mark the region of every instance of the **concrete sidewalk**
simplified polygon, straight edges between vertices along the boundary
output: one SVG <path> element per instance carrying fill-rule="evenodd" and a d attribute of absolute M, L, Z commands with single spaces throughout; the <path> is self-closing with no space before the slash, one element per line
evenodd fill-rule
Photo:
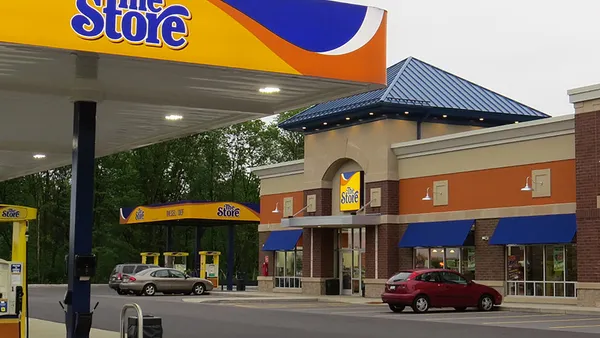
<path fill-rule="evenodd" d="M 30 338 L 62 338 L 66 337 L 66 329 L 64 323 L 58 323 L 36 319 L 30 318 L 29 321 Z M 92 329 L 90 333 L 90 338 L 119 338 L 119 332 L 108 331 L 96 329 Z"/>

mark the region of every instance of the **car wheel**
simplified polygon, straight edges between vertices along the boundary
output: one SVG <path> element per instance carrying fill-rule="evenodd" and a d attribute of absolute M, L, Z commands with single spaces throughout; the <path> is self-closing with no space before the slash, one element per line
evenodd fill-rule
<path fill-rule="evenodd" d="M 144 286 L 143 293 L 146 296 L 154 296 L 156 293 L 156 289 L 155 285 L 151 284 L 148 284 Z"/>
<path fill-rule="evenodd" d="M 127 295 L 128 293 L 126 291 L 119 289 L 118 288 L 117 293 L 120 295 Z"/>
<path fill-rule="evenodd" d="M 455 310 L 461 312 L 463 312 L 468 308 L 464 307 L 455 307 Z"/>
<path fill-rule="evenodd" d="M 480 311 L 489 311 L 493 310 L 494 306 L 494 303 L 492 297 L 489 295 L 486 294 L 482 296 L 479 301 L 478 307 Z"/>
<path fill-rule="evenodd" d="M 200 295 L 204 294 L 205 290 L 205 288 L 204 284 L 200 283 L 196 283 L 193 288 L 193 293 L 196 295 Z"/>
<path fill-rule="evenodd" d="M 415 313 L 423 313 L 428 311 L 429 307 L 429 301 L 427 297 L 423 295 L 419 295 L 414 299 L 413 303 L 412 308 Z"/>
<path fill-rule="evenodd" d="M 390 310 L 396 313 L 398 313 L 402 312 L 405 308 L 405 306 L 403 305 L 388 304 Z"/>

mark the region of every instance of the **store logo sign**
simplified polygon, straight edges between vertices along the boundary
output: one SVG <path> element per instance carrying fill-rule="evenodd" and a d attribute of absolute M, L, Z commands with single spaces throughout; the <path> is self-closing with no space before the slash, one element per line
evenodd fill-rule
<path fill-rule="evenodd" d="M 340 194 L 339 198 L 340 204 L 340 211 L 354 211 L 358 210 L 362 207 L 363 201 L 362 191 L 363 181 L 363 171 L 355 171 L 353 172 L 345 172 L 340 175 Z"/>
<path fill-rule="evenodd" d="M 142 45 L 154 47 L 161 47 L 165 45 L 172 50 L 182 50 L 187 46 L 189 33 L 188 22 L 192 18 L 190 10 L 185 6 L 178 4 L 166 5 L 165 0 L 76 0 L 75 5 L 78 13 L 71 18 L 71 29 L 81 38 L 87 40 L 97 40 L 104 37 L 115 44 L 125 41 L 132 45 Z"/>
<path fill-rule="evenodd" d="M 9 208 L 2 211 L 2 218 L 18 218 L 21 216 L 21 212 L 18 210 L 11 208 Z"/>
<path fill-rule="evenodd" d="M 135 219 L 139 221 L 144 219 L 145 214 L 143 210 L 140 208 L 138 208 L 135 214 Z"/>
<path fill-rule="evenodd" d="M 234 206 L 229 204 L 225 204 L 224 206 L 218 208 L 217 211 L 217 216 L 220 217 L 232 217 L 236 218 L 240 217 L 240 212 L 241 212 L 240 208 Z"/>

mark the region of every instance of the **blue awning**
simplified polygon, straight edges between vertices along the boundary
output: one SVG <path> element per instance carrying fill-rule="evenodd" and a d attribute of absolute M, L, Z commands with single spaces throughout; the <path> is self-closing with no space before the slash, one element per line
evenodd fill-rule
<path fill-rule="evenodd" d="M 269 236 L 262 249 L 264 251 L 288 251 L 294 249 L 299 239 L 303 232 L 303 230 L 287 230 L 283 231 L 273 231 Z"/>
<path fill-rule="evenodd" d="M 440 247 L 463 246 L 476 220 L 470 220 L 464 220 L 422 223 L 414 223 L 409 225 L 398 245 L 400 247 L 406 248 L 421 247 Z"/>
<path fill-rule="evenodd" d="M 551 244 L 570 243 L 573 241 L 577 228 L 575 214 L 560 214 L 556 215 L 531 216 L 504 218 L 500 219 L 495 231 L 488 244 L 495 245 L 520 245 L 543 244 Z"/>

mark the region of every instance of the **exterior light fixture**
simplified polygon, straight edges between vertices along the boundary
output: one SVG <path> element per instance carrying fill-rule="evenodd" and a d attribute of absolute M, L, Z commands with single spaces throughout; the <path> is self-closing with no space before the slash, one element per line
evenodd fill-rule
<path fill-rule="evenodd" d="M 369 112 L 369 115 L 372 116 L 375 114 L 373 112 Z"/>
<path fill-rule="evenodd" d="M 33 158 L 36 159 L 42 159 L 46 158 L 46 155 L 42 154 L 37 154 L 33 155 Z"/>
<path fill-rule="evenodd" d="M 277 201 L 275 209 L 272 211 L 272 213 L 277 214 L 281 213 L 280 212 L 278 208 L 278 203 Z"/>
<path fill-rule="evenodd" d="M 323 122 L 323 125 L 327 126 L 325 125 L 329 124 L 327 122 Z"/>
<path fill-rule="evenodd" d="M 543 185 L 543 182 L 536 182 L 532 180 L 532 186 L 531 185 L 530 187 L 529 182 L 530 177 L 528 176 L 526 179 L 526 183 L 524 187 L 520 189 L 522 190 L 520 191 L 529 192 L 534 190 L 533 187 L 531 187 L 535 184 L 538 184 Z"/>
<path fill-rule="evenodd" d="M 479 118 L 479 121 L 484 121 L 484 118 Z"/>
<path fill-rule="evenodd" d="M 517 124 L 520 122 L 518 121 L 513 122 L 516 124 Z"/>
<path fill-rule="evenodd" d="M 306 127 L 304 126 L 301 128 L 304 130 L 306 130 Z"/>
<path fill-rule="evenodd" d="M 426 191 L 426 196 L 421 199 L 424 201 L 431 201 L 432 199 L 430 195 L 429 196 L 429 192 L 430 188 L 428 187 Z"/>
<path fill-rule="evenodd" d="M 165 116 L 165 119 L 171 121 L 175 121 L 183 119 L 183 116 L 174 114 L 170 115 Z"/>
<path fill-rule="evenodd" d="M 445 115 L 442 115 L 443 118 L 447 118 L 447 115 L 443 114 Z"/>
<path fill-rule="evenodd" d="M 348 117 L 344 118 L 348 121 L 351 119 Z"/>
<path fill-rule="evenodd" d="M 271 94 L 278 93 L 281 91 L 280 88 L 276 87 L 264 87 L 259 89 L 259 92 L 265 94 Z"/>
<path fill-rule="evenodd" d="M 404 114 L 407 115 L 410 113 L 407 111 L 405 111 Z"/>

